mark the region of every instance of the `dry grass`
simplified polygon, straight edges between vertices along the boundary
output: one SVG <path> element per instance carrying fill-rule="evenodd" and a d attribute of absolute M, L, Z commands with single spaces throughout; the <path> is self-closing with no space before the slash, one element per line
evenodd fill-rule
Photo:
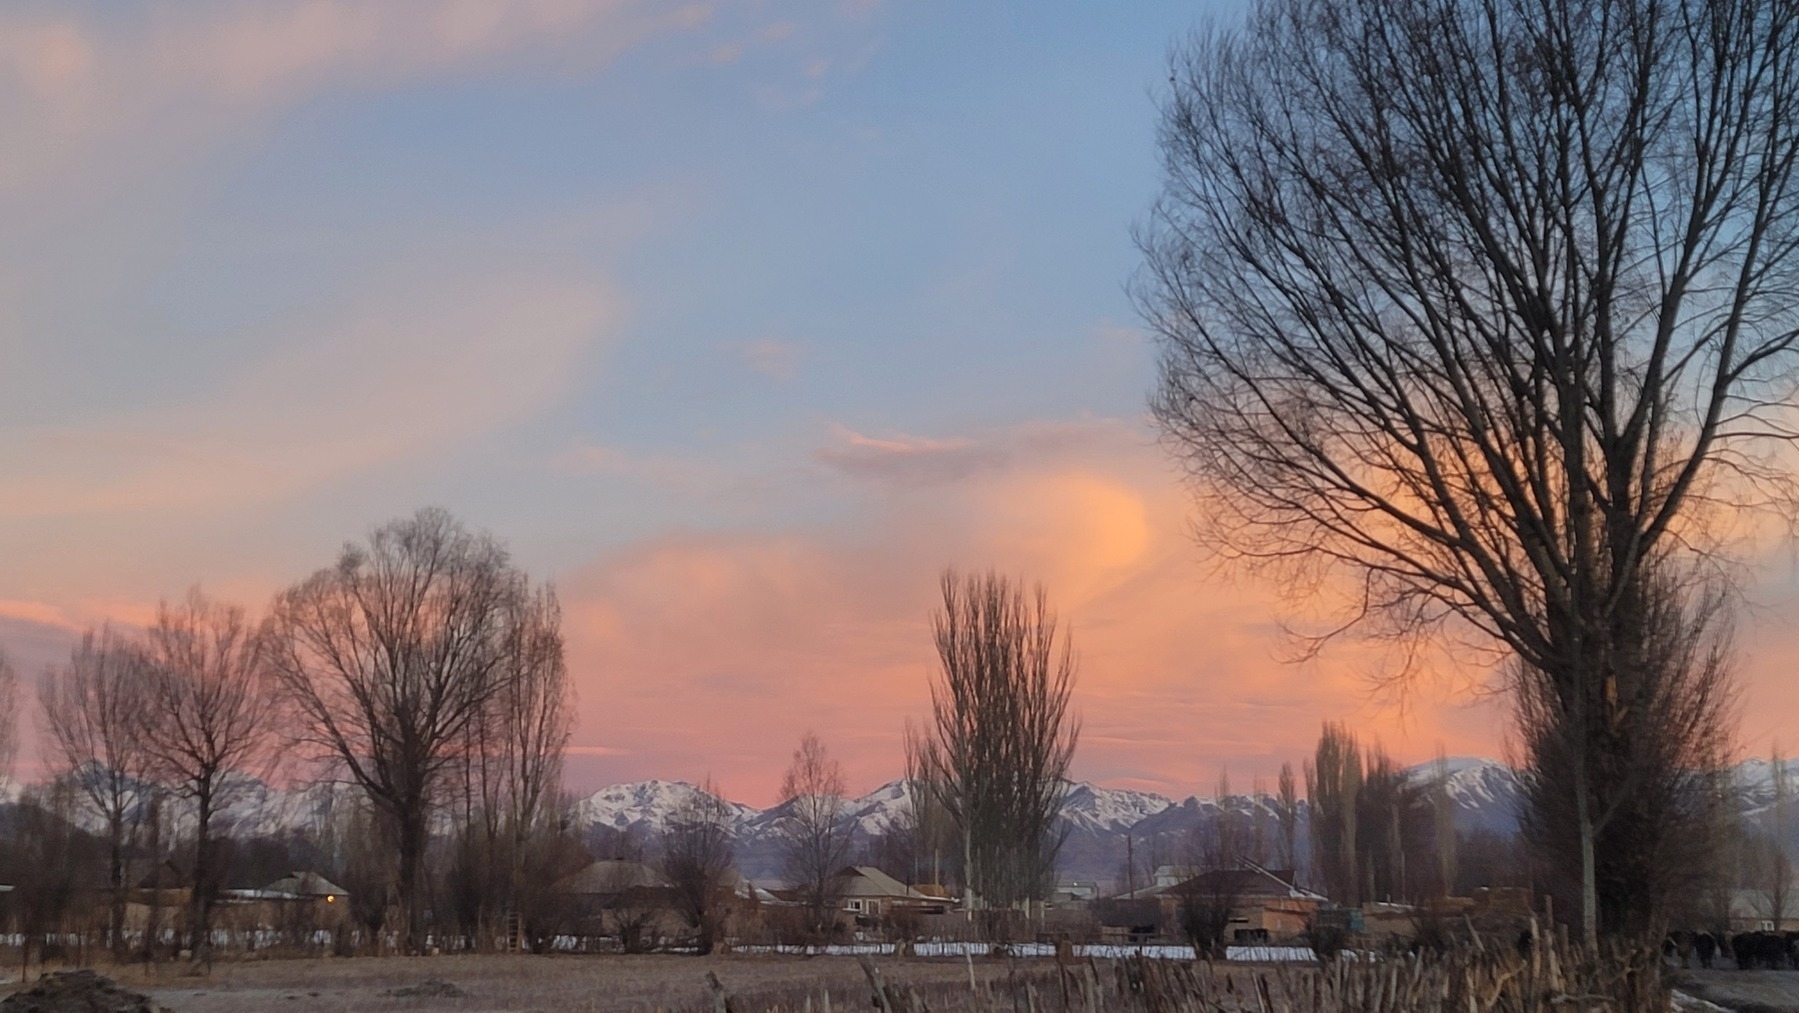
<path fill-rule="evenodd" d="M 741 1013 L 791 1005 L 802 1009 L 808 994 L 819 1009 L 828 990 L 835 1012 L 868 1009 L 871 992 L 862 971 L 851 957 L 624 955 L 532 957 L 511 954 L 409 958 L 299 959 L 216 964 L 210 978 L 184 977 L 173 971 L 147 976 L 140 964 L 116 970 L 121 983 L 148 993 L 178 1013 L 286 1013 L 441 1010 L 476 1011 L 519 1010 L 636 1011 L 711 1011 L 714 1007 L 704 979 L 708 970 L 718 976 Z M 884 960 L 880 966 L 894 979 L 939 997 L 968 993 L 969 967 L 962 960 Z M 433 978 L 448 980 L 468 994 L 460 999 L 397 998 L 383 993 Z M 1011 968 L 1006 961 L 975 960 L 977 982 L 1001 987 Z"/>
<path fill-rule="evenodd" d="M 931 958 L 883 959 L 864 970 L 856 958 L 759 955 L 452 956 L 419 958 L 262 960 L 219 964 L 207 979 L 149 974 L 140 966 L 116 969 L 121 984 L 144 991 L 178 1013 L 273 1013 L 277 1011 L 466 1011 L 567 1010 L 717 1013 L 723 997 L 707 986 L 714 976 L 729 999 L 728 1013 L 846 1013 L 879 1004 L 883 1013 L 1234 1013 L 1241 1010 L 1262 1013 L 1574 1013 L 1587 1010 L 1667 1010 L 1666 994 L 1656 953 L 1615 949 L 1598 958 L 1556 944 L 1522 955 L 1511 948 L 1466 948 L 1442 957 L 1409 958 L 1402 955 L 1323 966 L 1193 964 L 1171 960 L 1080 961 Z M 402 997 L 393 992 L 433 979 L 448 981 L 461 991 L 452 997 Z M 869 982 L 877 973 L 885 988 L 878 996 Z"/>

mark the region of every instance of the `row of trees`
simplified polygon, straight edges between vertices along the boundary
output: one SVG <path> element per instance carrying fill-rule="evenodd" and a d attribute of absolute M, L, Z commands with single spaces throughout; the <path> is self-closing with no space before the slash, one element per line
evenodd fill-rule
<path fill-rule="evenodd" d="M 550 588 L 533 585 L 493 537 L 468 530 L 443 510 L 429 509 L 374 529 L 366 543 L 347 545 L 335 563 L 277 595 L 262 623 L 251 623 L 243 609 L 193 592 L 179 603 L 164 603 L 141 636 L 103 627 L 83 634 L 67 663 L 45 672 L 38 695 L 46 739 L 83 804 L 104 828 L 112 898 L 110 936 L 116 949 L 124 946 L 126 847 L 143 836 L 170 837 L 163 794 L 172 795 L 192 822 L 187 931 L 197 955 L 208 945 L 212 904 L 222 883 L 213 825 L 220 810 L 256 775 L 348 783 L 357 793 L 354 837 L 384 844 L 383 853 L 337 863 L 381 909 L 397 906 L 407 947 L 417 949 L 422 937 L 422 862 L 440 821 L 454 826 L 455 900 L 492 934 L 524 904 L 525 868 L 556 847 L 560 820 L 561 762 L 573 717 L 557 600 Z M 277 771 L 277 756 L 301 760 Z"/>

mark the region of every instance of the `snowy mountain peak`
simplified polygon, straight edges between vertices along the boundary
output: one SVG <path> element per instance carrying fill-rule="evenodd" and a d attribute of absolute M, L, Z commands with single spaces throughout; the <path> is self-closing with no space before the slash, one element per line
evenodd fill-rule
<path fill-rule="evenodd" d="M 648 780 L 610 786 L 594 793 L 576 804 L 575 813 L 578 824 L 584 826 L 602 825 L 622 830 L 637 826 L 656 833 L 665 831 L 673 819 L 699 796 L 707 795 L 702 788 L 685 781 Z M 742 825 L 760 814 L 758 810 L 726 799 L 724 803 L 734 825 Z"/>
<path fill-rule="evenodd" d="M 1096 831 L 1122 831 L 1134 826 L 1146 818 L 1166 810 L 1176 803 L 1158 794 L 1122 789 L 1103 788 L 1085 782 L 1072 785 L 1061 814 L 1073 827 Z"/>

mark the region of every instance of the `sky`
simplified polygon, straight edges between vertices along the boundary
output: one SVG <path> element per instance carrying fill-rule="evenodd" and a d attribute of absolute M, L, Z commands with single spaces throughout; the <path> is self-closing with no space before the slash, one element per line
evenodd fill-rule
<path fill-rule="evenodd" d="M 1349 641 L 1302 662 L 1281 627 L 1304 604 L 1202 555 L 1180 479 L 1145 415 L 1156 355 L 1126 292 L 1139 260 L 1130 236 L 1157 190 L 1156 104 L 1171 44 L 1197 27 L 1240 17 L 1241 0 L 1091 4 L 566 0 L 10 3 L 0 13 L 0 238 L 0 641 L 29 682 L 90 624 L 139 623 L 194 584 L 255 611 L 379 523 L 436 504 L 505 540 L 519 565 L 558 589 L 578 704 L 567 779 L 578 792 L 625 780 L 714 778 L 733 799 L 769 805 L 800 735 L 816 730 L 859 792 L 899 774 L 903 723 L 925 717 L 934 665 L 928 623 L 943 568 L 993 569 L 1044 584 L 1079 654 L 1077 778 L 1169 794 L 1208 793 L 1223 771 L 1244 788 L 1308 753 L 1324 720 L 1345 720 L 1404 759 L 1504 751 L 1504 709 L 1479 693 L 1485 659 L 1443 651 L 1402 694 L 1377 688 L 1394 662 L 1376 645 Z M 1743 748 L 1761 752 L 1799 717 L 1790 681 L 1799 568 L 1785 545 L 1752 561 L 1743 629 Z"/>

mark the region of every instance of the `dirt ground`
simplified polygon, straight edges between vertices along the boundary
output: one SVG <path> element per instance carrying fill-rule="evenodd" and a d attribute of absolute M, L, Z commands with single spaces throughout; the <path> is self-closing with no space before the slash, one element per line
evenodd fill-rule
<path fill-rule="evenodd" d="M 375 959 L 298 959 L 216 964 L 209 978 L 186 977 L 171 969 L 147 976 L 141 965 L 103 970 L 128 988 L 144 992 L 176 1013 L 406 1013 L 419 1010 L 492 1011 L 557 1010 L 650 1013 L 657 1011 L 713 1011 L 704 976 L 713 971 L 740 1010 L 803 1009 L 809 996 L 814 1013 L 822 1013 L 827 990 L 832 1010 L 846 1013 L 869 1009 L 870 992 L 862 971 L 853 957 L 623 955 L 534 957 L 509 954 Z M 969 963 L 957 960 L 884 958 L 877 963 L 889 981 L 911 984 L 927 995 L 967 994 Z M 465 994 L 459 997 L 389 995 L 430 980 L 447 981 Z M 976 959 L 972 964 L 978 981 L 1003 983 L 1011 966 L 1005 961 Z"/>
<path fill-rule="evenodd" d="M 1677 987 L 1688 994 L 1739 1013 L 1799 1013 L 1799 971 L 1787 970 L 1782 971 L 1722 969 L 1718 970 L 1682 972 L 1676 979 Z"/>

